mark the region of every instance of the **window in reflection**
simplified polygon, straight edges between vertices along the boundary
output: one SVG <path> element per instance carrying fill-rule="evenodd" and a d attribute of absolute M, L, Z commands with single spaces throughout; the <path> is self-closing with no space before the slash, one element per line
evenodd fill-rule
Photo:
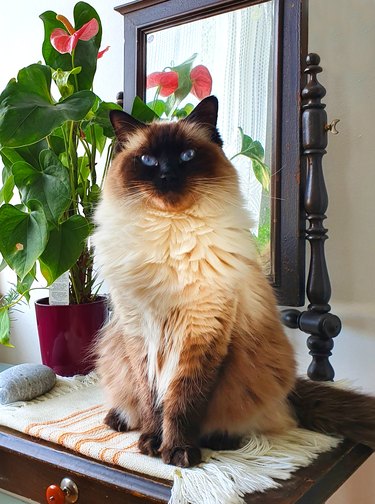
<path fill-rule="evenodd" d="M 266 270 L 270 274 L 270 225 L 271 221 L 270 194 L 271 139 L 271 125 L 273 96 L 274 14 L 274 1 L 268 1 L 263 3 L 151 33 L 147 37 L 147 63 L 146 74 L 170 70 L 191 59 L 191 69 L 203 64 L 208 69 L 212 77 L 212 93 L 219 98 L 219 116 L 218 127 L 224 142 L 225 153 L 232 161 L 238 171 L 247 206 L 251 212 L 254 224 L 252 230 L 265 263 Z M 199 102 L 198 98 L 191 93 L 179 103 L 172 103 L 170 98 L 154 94 L 157 88 L 153 87 L 146 90 L 146 101 L 150 102 L 157 98 L 168 105 L 164 115 L 173 115 L 174 109 L 189 111 L 190 104 L 194 106 Z M 242 151 L 245 155 L 238 154 Z"/>

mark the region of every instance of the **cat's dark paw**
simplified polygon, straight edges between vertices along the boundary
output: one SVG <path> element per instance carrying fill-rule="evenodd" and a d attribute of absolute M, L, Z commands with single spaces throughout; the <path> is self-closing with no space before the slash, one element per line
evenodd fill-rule
<path fill-rule="evenodd" d="M 119 432 L 126 432 L 131 429 L 121 413 L 115 408 L 111 408 L 104 419 L 104 423 L 110 427 L 112 429 Z"/>
<path fill-rule="evenodd" d="M 199 464 L 201 461 L 201 450 L 196 446 L 187 445 L 183 446 L 179 446 L 167 447 L 161 449 L 161 454 L 163 462 L 169 464 L 174 465 L 185 468 L 193 466 Z"/>
<path fill-rule="evenodd" d="M 146 455 L 153 456 L 159 456 L 159 449 L 161 445 L 162 440 L 160 435 L 154 432 L 146 433 L 142 433 L 138 441 L 138 447 L 141 453 Z"/>

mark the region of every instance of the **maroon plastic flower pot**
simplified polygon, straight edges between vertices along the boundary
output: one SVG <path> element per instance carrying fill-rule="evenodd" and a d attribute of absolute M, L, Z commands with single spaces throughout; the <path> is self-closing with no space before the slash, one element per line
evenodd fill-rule
<path fill-rule="evenodd" d="M 92 303 L 69 305 L 49 305 L 48 297 L 38 300 L 35 304 L 37 324 L 42 358 L 42 362 L 53 369 L 58 374 L 64 376 L 72 376 L 76 374 L 86 374 L 94 368 L 94 360 L 90 352 L 96 335 L 108 318 L 108 303 L 106 297 L 100 297 Z"/>

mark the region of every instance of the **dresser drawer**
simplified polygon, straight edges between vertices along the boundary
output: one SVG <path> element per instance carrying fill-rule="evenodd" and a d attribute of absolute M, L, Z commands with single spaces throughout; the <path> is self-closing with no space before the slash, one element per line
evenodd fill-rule
<path fill-rule="evenodd" d="M 22 434 L 6 428 L 0 428 L 0 491 L 5 490 L 19 496 L 28 498 L 41 504 L 46 504 L 45 490 L 52 484 L 59 485 L 63 478 L 69 478 L 78 486 L 78 499 L 77 504 L 118 504 L 165 503 L 169 501 L 171 482 L 157 481 L 79 456 L 57 446 L 41 441 L 32 439 Z"/>
<path fill-rule="evenodd" d="M 24 502 L 46 504 L 45 491 L 51 484 L 60 485 L 62 478 L 70 478 L 78 488 L 78 504 L 138 504 L 142 503 L 167 504 L 171 494 L 171 482 L 153 479 L 77 455 L 56 445 L 32 438 L 4 427 L 0 427 L 0 504 L 18 504 Z M 279 487 L 263 493 L 257 492 L 244 497 L 245 502 L 250 504 L 320 504 L 325 502 L 336 490 L 373 452 L 370 448 L 346 440 L 333 450 L 322 454 L 309 466 L 299 470 Z M 3 490 L 15 494 L 14 498 L 4 494 Z"/>

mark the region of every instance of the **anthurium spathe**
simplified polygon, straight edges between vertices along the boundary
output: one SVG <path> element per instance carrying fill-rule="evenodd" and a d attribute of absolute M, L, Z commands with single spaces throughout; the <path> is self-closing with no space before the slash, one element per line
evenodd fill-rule
<path fill-rule="evenodd" d="M 101 57 L 109 50 L 110 46 L 107 46 L 105 49 L 98 52 L 97 59 L 103 58 Z"/>
<path fill-rule="evenodd" d="M 70 55 L 75 48 L 79 40 L 87 41 L 96 36 L 99 30 L 99 26 L 98 21 L 94 18 L 87 22 L 79 29 L 75 31 L 70 22 L 63 16 L 59 15 L 55 17 L 63 23 L 67 30 L 67 31 L 61 28 L 57 28 L 50 34 L 50 40 L 53 47 L 61 54 L 70 53 Z"/>
<path fill-rule="evenodd" d="M 192 69 L 190 73 L 190 77 L 192 84 L 191 93 L 195 96 L 200 100 L 201 100 L 207 97 L 211 94 L 212 86 L 212 78 L 210 73 L 207 67 L 203 65 L 198 65 Z"/>
<path fill-rule="evenodd" d="M 155 87 L 158 87 L 158 94 L 163 97 L 167 97 L 174 93 L 178 87 L 178 73 L 174 71 L 165 71 L 161 72 L 154 72 L 147 76 L 146 85 L 147 89 Z"/>

